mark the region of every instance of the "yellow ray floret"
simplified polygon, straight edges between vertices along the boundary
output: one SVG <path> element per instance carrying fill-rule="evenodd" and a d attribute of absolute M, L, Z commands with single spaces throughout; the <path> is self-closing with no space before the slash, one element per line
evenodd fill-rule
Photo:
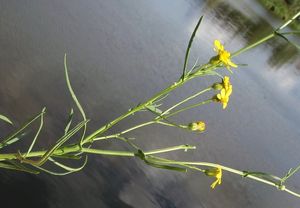
<path fill-rule="evenodd" d="M 205 170 L 205 173 L 207 176 L 214 177 L 217 179 L 211 184 L 211 188 L 213 189 L 217 186 L 215 185 L 220 185 L 222 181 L 222 169 L 219 167 L 216 168 Z"/>
<path fill-rule="evenodd" d="M 223 104 L 223 109 L 225 109 L 227 107 L 229 100 L 230 95 L 232 94 L 232 90 L 233 90 L 232 86 L 230 82 L 230 78 L 226 76 L 225 76 L 222 81 L 221 87 L 222 87 L 219 94 L 216 95 L 217 101 Z"/>
<path fill-rule="evenodd" d="M 236 69 L 237 65 L 236 64 L 232 62 L 230 58 L 231 54 L 227 51 L 224 48 L 224 47 L 219 40 L 215 40 L 214 43 L 215 48 L 214 49 L 218 54 L 218 60 L 222 62 L 227 68 L 228 69 L 230 69 L 230 67 L 235 67 Z"/>

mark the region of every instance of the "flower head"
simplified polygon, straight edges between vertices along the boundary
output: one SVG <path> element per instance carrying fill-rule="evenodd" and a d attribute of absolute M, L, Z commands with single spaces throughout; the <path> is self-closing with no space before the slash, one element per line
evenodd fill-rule
<path fill-rule="evenodd" d="M 222 62 L 227 68 L 228 69 L 230 69 L 230 67 L 235 67 L 236 69 L 237 65 L 236 64 L 232 62 L 230 58 L 231 54 L 227 51 L 224 48 L 224 47 L 219 40 L 215 40 L 214 43 L 215 48 L 214 49 L 218 54 L 218 60 Z"/>
<path fill-rule="evenodd" d="M 216 95 L 216 101 L 221 103 L 223 104 L 223 108 L 224 110 L 227 106 L 229 101 L 229 98 L 232 93 L 232 86 L 230 82 L 230 78 L 227 76 L 225 76 L 222 81 L 222 83 L 219 83 L 219 86 L 221 86 L 220 93 Z"/>
<path fill-rule="evenodd" d="M 216 185 L 220 185 L 222 181 L 222 169 L 219 167 L 216 168 L 205 170 L 205 173 L 207 176 L 214 177 L 217 179 L 211 184 L 211 188 L 214 189 Z"/>
<path fill-rule="evenodd" d="M 188 126 L 188 128 L 192 131 L 201 131 L 201 132 L 205 130 L 206 126 L 205 122 L 201 121 L 197 121 L 197 122 L 190 123 Z"/>

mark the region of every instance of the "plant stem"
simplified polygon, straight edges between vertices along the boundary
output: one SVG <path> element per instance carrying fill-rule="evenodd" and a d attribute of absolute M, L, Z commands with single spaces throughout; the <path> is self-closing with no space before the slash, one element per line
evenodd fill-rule
<path fill-rule="evenodd" d="M 286 22 L 281 26 L 274 31 L 270 34 L 266 36 L 254 43 L 239 50 L 235 52 L 230 56 L 233 57 L 234 57 L 246 51 L 255 47 L 272 38 L 275 36 L 276 36 L 276 32 L 277 32 L 285 28 L 286 27 L 293 21 L 298 17 L 300 16 L 300 12 L 298 12 L 293 18 Z"/>
<path fill-rule="evenodd" d="M 113 138 L 120 136 L 129 132 L 137 129 L 143 127 L 153 124 L 158 123 L 164 125 L 175 127 L 184 128 L 183 126 L 170 123 L 161 122 L 160 120 L 173 116 L 183 111 L 203 105 L 211 102 L 212 101 L 211 99 L 192 105 L 188 106 L 184 108 L 162 117 L 159 116 L 155 118 L 155 120 L 143 123 L 130 128 L 119 133 L 101 137 L 97 137 L 92 140 L 94 141 L 103 140 Z"/>
<path fill-rule="evenodd" d="M 232 54 L 231 57 L 234 57 L 242 53 L 255 47 L 272 38 L 276 35 L 274 32 L 256 42 L 252 44 L 237 51 Z"/>
<path fill-rule="evenodd" d="M 213 99 L 211 99 L 198 103 L 185 107 L 172 113 L 165 116 L 167 118 L 171 116 L 173 116 L 181 112 L 197 107 L 201 105 L 207 104 L 213 101 L 211 100 Z"/>
<path fill-rule="evenodd" d="M 220 168 L 223 170 L 245 177 L 245 173 L 242 171 L 224 166 L 215 163 L 201 162 L 185 162 L 181 161 L 165 160 L 159 160 L 160 162 L 158 163 L 162 164 L 177 165 L 181 165 L 186 167 L 190 165 L 203 166 L 216 168 Z M 272 186 L 273 186 L 279 189 L 279 185 L 275 184 L 275 183 L 259 177 L 252 175 L 247 175 L 246 177 L 269 185 Z M 294 192 L 286 188 L 284 188 L 283 191 L 285 191 L 295 196 L 300 197 L 300 194 Z"/>
<path fill-rule="evenodd" d="M 172 110 L 180 105 L 181 105 L 190 100 L 208 91 L 212 89 L 213 88 L 209 87 L 205 89 L 193 95 L 192 95 L 185 99 L 180 102 L 179 102 L 171 107 L 164 111 L 160 116 L 162 116 L 166 114 Z"/>
<path fill-rule="evenodd" d="M 79 144 L 78 145 L 76 144 L 77 145 L 72 145 L 63 147 L 54 151 L 52 155 L 54 156 L 57 155 L 61 155 L 71 153 L 84 152 L 82 153 L 98 154 L 103 155 L 120 156 L 133 157 L 135 156 L 135 152 L 124 151 L 106 150 L 87 148 L 81 148 Z M 144 152 L 145 155 L 150 155 L 168 152 L 177 150 L 181 150 L 196 149 L 196 147 L 195 146 L 185 145 L 178 145 L 180 146 L 176 146 L 159 149 L 156 149 L 149 151 Z M 16 154 L 0 154 L 0 161 L 10 160 L 17 159 L 17 158 Z M 27 154 L 27 158 L 32 157 L 39 157 L 43 156 L 46 152 L 47 151 L 37 151 L 35 152 L 31 152 Z M 21 153 L 22 156 L 25 153 Z"/>

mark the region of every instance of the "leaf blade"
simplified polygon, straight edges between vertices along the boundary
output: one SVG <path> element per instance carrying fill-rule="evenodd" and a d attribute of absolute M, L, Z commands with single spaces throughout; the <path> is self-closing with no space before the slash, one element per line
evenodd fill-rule
<path fill-rule="evenodd" d="M 0 115 L 0 120 L 5 121 L 5 122 L 10 124 L 13 125 L 13 122 L 7 117 L 1 114 Z"/>

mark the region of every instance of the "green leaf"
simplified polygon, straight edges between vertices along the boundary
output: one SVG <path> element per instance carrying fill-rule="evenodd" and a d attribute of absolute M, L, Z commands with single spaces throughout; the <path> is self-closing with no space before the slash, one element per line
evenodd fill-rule
<path fill-rule="evenodd" d="M 15 132 L 11 135 L 6 138 L 1 142 L 0 143 L 0 149 L 6 146 L 11 143 L 13 143 L 19 140 L 16 140 L 16 138 L 20 138 L 19 136 L 23 131 L 25 129 L 29 126 L 35 121 L 39 118 L 40 118 L 41 115 L 45 113 L 45 112 L 42 111 L 42 112 L 37 115 L 33 118 L 31 119 Z M 10 141 L 13 140 L 13 142 Z"/>
<path fill-rule="evenodd" d="M 197 23 L 197 24 L 190 38 L 186 51 L 184 63 L 183 70 L 182 79 L 184 79 L 186 74 L 186 70 L 188 63 L 189 55 L 191 46 L 197 31 L 199 27 L 201 22 L 202 22 L 203 16 L 201 16 Z"/>
<path fill-rule="evenodd" d="M 68 120 L 67 124 L 64 131 L 64 134 L 68 134 L 66 133 L 68 132 L 72 122 L 72 120 L 74 113 L 73 108 L 71 108 Z"/>
<path fill-rule="evenodd" d="M 158 115 L 162 114 L 164 112 L 155 106 L 153 105 L 149 105 L 145 107 L 147 108 L 147 109 L 152 112 Z"/>
<path fill-rule="evenodd" d="M 180 167 L 176 166 L 169 165 L 163 164 L 160 163 L 160 161 L 155 159 L 155 157 L 151 157 L 145 156 L 144 160 L 146 164 L 156 168 L 164 169 L 169 170 L 181 172 L 187 172 L 187 169 L 185 168 Z M 162 159 L 161 162 L 163 162 Z"/>
<path fill-rule="evenodd" d="M 26 154 L 26 155 L 30 153 L 40 133 L 42 129 L 44 121 L 44 113 L 46 112 L 46 108 L 44 107 L 41 112 L 40 121 L 40 125 L 32 142 Z"/>
<path fill-rule="evenodd" d="M 62 176 L 67 175 L 72 173 L 74 173 L 70 171 L 66 172 L 61 172 L 63 173 L 48 170 L 45 168 L 41 168 L 43 167 L 33 165 L 35 168 L 40 169 L 40 170 L 52 175 L 58 176 Z"/>
<path fill-rule="evenodd" d="M 68 73 L 67 62 L 67 56 L 65 53 L 64 60 L 65 75 L 68 88 L 69 91 L 72 97 L 72 98 L 80 112 L 82 116 L 84 121 L 86 121 L 87 120 L 86 115 L 80 103 L 77 98 L 71 85 Z M 83 130 L 82 136 L 81 138 L 81 142 L 82 142 L 85 136 L 87 126 L 86 125 L 85 123 Z"/>
<path fill-rule="evenodd" d="M 55 150 L 62 146 L 65 142 L 66 142 L 75 134 L 83 127 L 85 126 L 88 121 L 82 121 L 65 135 L 59 139 L 55 145 L 49 150 L 45 153 L 41 159 L 38 164 L 41 165 L 45 163 Z"/>
<path fill-rule="evenodd" d="M 300 165 L 298 166 L 297 167 L 293 169 L 294 168 L 289 169 L 288 173 L 281 179 L 281 184 L 283 184 L 288 179 L 300 170 Z"/>
<path fill-rule="evenodd" d="M 163 165 L 149 162 L 148 162 L 146 160 L 146 164 L 156 168 L 164 169 L 169 170 L 181 172 L 187 172 L 187 170 L 188 169 L 174 166 Z"/>
<path fill-rule="evenodd" d="M 12 121 L 8 118 L 5 116 L 0 114 L 0 120 L 2 120 L 12 125 L 13 125 Z"/>
<path fill-rule="evenodd" d="M 82 157 L 78 155 L 70 154 L 65 154 L 63 155 L 53 155 L 50 157 L 58 158 L 67 159 L 80 160 Z"/>
<path fill-rule="evenodd" d="M 34 166 L 40 166 L 44 164 L 53 153 L 56 150 L 60 147 L 66 142 L 82 128 L 88 121 L 83 121 L 78 124 L 71 130 L 65 135 L 59 139 L 53 147 L 46 152 L 45 153 L 38 161 L 28 160 L 20 153 L 19 152 L 20 159 L 21 157 L 22 162 L 30 164 Z"/>
<path fill-rule="evenodd" d="M 88 159 L 88 156 L 86 156 L 84 161 L 83 165 L 79 166 L 81 167 L 75 168 L 68 166 L 65 165 L 56 161 L 50 157 L 49 158 L 50 161 L 53 162 L 53 163 L 61 168 L 70 172 L 77 172 L 83 169 L 87 163 Z"/>
<path fill-rule="evenodd" d="M 277 184 L 279 180 L 280 182 L 281 178 L 278 177 L 271 174 L 266 173 L 262 172 L 247 171 L 243 171 L 244 174 L 243 177 L 249 177 L 247 176 L 252 175 L 266 180 L 275 183 L 273 184 Z"/>
<path fill-rule="evenodd" d="M 292 42 L 282 34 L 278 32 L 275 32 L 276 35 L 282 38 L 295 47 L 300 50 L 300 46 Z"/>
<path fill-rule="evenodd" d="M 10 164 L 6 164 L 8 163 L 6 162 L 0 162 L 0 168 L 8 169 L 12 170 L 23 171 L 21 172 L 26 172 L 34 174 L 38 174 L 39 172 L 35 170 L 30 169 L 25 166 L 14 161 L 11 160 L 7 162 Z"/>

